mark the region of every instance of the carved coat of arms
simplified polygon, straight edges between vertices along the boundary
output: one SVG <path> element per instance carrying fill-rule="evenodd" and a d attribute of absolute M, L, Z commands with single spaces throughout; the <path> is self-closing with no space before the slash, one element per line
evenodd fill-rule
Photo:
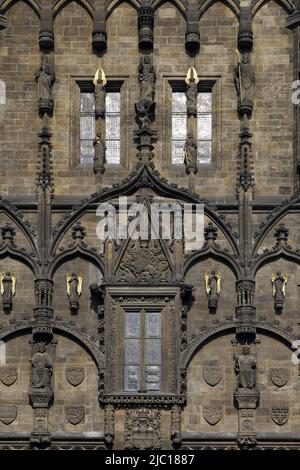
<path fill-rule="evenodd" d="M 5 424 L 8 425 L 10 424 L 16 419 L 17 415 L 17 406 L 13 405 L 0 405 L 0 421 Z"/>
<path fill-rule="evenodd" d="M 281 387 L 285 385 L 288 382 L 289 378 L 289 373 L 288 369 L 284 368 L 271 368 L 270 371 L 270 377 L 273 384 L 279 387 Z"/>
<path fill-rule="evenodd" d="M 85 372 L 83 367 L 67 367 L 66 372 L 66 377 L 69 383 L 74 386 L 78 386 L 83 381 L 85 376 Z"/>
<path fill-rule="evenodd" d="M 3 367 L 0 367 L 0 380 L 7 386 L 14 384 L 17 379 L 18 376 L 17 369 L 16 367 L 5 366 L 1 366 Z"/>
<path fill-rule="evenodd" d="M 65 415 L 67 419 L 71 424 L 76 425 L 78 424 L 84 419 L 85 415 L 85 410 L 84 406 L 66 406 L 65 409 Z"/>
<path fill-rule="evenodd" d="M 209 424 L 214 425 L 218 423 L 222 417 L 223 413 L 222 411 L 222 407 L 214 406 L 204 406 L 203 409 L 203 415 L 205 419 Z"/>
<path fill-rule="evenodd" d="M 219 367 L 211 366 L 207 366 L 203 368 L 203 377 L 206 383 L 210 385 L 210 386 L 214 386 L 218 384 L 221 381 L 222 377 L 222 369 Z"/>
<path fill-rule="evenodd" d="M 135 410 L 127 412 L 125 420 L 125 440 L 126 448 L 137 449 L 141 450 L 152 449 L 161 447 L 160 415 L 159 410 L 153 410 L 143 409 L 141 410 Z"/>
<path fill-rule="evenodd" d="M 281 426 L 285 424 L 288 421 L 289 417 L 289 407 L 283 406 L 281 407 L 272 407 L 272 412 L 271 417 L 272 415 L 272 419 L 277 425 Z"/>

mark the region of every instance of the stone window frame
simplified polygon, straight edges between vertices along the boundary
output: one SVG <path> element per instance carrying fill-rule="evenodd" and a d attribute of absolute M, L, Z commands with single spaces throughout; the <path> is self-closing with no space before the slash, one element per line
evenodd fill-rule
<path fill-rule="evenodd" d="M 164 365 L 166 362 L 166 353 L 163 341 L 166 326 L 165 323 L 164 305 L 149 305 L 141 304 L 139 305 L 126 305 L 122 308 L 120 324 L 122 334 L 120 336 L 120 341 L 122 353 L 121 358 L 121 372 L 122 380 L 121 378 L 122 390 L 127 394 L 137 394 L 141 393 L 148 394 L 159 394 L 165 391 L 166 383 L 165 375 L 166 373 Z M 125 312 L 136 312 L 143 316 L 143 324 L 145 321 L 145 312 L 160 312 L 160 323 L 161 327 L 160 336 L 160 345 L 161 351 L 160 364 L 160 387 L 158 391 L 151 390 L 125 391 Z M 145 356 L 145 343 L 146 337 L 142 333 L 146 333 L 143 327 L 140 338 L 141 343 L 140 347 L 141 351 L 141 356 Z M 145 378 L 145 373 L 146 367 L 145 358 L 141 357 L 140 364 L 145 368 L 141 372 L 140 376 Z"/>
<path fill-rule="evenodd" d="M 222 166 L 222 104 L 221 97 L 222 99 L 221 77 L 216 75 L 212 76 L 201 76 L 198 86 L 198 91 L 208 92 L 212 91 L 212 162 L 208 164 L 202 162 L 199 166 L 202 175 L 209 172 L 213 169 L 220 169 Z M 162 154 L 167 157 L 163 159 L 162 168 L 183 176 L 185 175 L 185 168 L 184 164 L 173 164 L 172 159 L 172 92 L 181 92 L 186 89 L 185 76 L 172 76 L 168 75 L 164 77 L 164 97 L 162 133 L 161 137 L 162 141 Z"/>
<path fill-rule="evenodd" d="M 70 164 L 70 168 L 92 169 L 92 163 L 87 163 L 81 162 L 80 155 L 80 96 L 81 92 L 93 92 L 94 87 L 92 76 L 72 76 L 70 87 L 71 105 L 70 128 L 70 156 L 69 160 Z M 114 173 L 130 167 L 128 158 L 129 150 L 128 146 L 130 141 L 129 138 L 129 127 L 127 121 L 129 102 L 129 93 L 128 80 L 129 76 L 107 76 L 107 83 L 106 88 L 111 92 L 116 92 L 120 91 L 121 97 L 120 126 L 120 164 L 106 164 L 106 171 L 112 170 Z"/>

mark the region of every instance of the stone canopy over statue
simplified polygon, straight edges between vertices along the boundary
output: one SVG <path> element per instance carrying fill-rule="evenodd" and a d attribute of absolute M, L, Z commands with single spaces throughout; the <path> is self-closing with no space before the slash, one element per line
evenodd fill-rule
<path fill-rule="evenodd" d="M 256 382 L 256 360 L 254 356 L 250 354 L 250 350 L 249 346 L 245 345 L 243 349 L 241 354 L 235 354 L 235 369 L 237 376 L 237 388 L 247 389 L 251 389 L 255 388 Z"/>

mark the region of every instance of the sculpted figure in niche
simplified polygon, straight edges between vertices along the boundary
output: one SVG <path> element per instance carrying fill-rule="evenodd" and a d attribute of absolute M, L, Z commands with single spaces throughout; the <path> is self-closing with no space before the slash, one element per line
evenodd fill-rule
<path fill-rule="evenodd" d="M 279 271 L 276 274 L 276 276 L 273 272 L 272 277 L 273 293 L 275 311 L 280 314 L 283 308 L 285 296 L 285 292 L 287 281 L 287 276 Z"/>
<path fill-rule="evenodd" d="M 43 341 L 38 344 L 38 352 L 35 353 L 32 359 L 32 388 L 36 389 L 40 389 L 48 392 L 52 392 L 51 380 L 53 369 L 52 360 L 50 356 L 46 351 L 46 345 Z"/>
<path fill-rule="evenodd" d="M 74 272 L 66 275 L 67 285 L 67 293 L 69 297 L 70 307 L 71 311 L 75 311 L 76 312 L 79 308 L 79 298 L 81 294 L 83 277 L 81 273 L 78 274 Z"/>
<path fill-rule="evenodd" d="M 11 310 L 13 297 L 15 295 L 16 281 L 16 276 L 15 274 L 11 274 L 11 272 L 7 271 L 6 273 L 2 273 L 0 277 L 1 291 L 3 306 L 4 311 L 10 312 L 9 311 Z"/>
<path fill-rule="evenodd" d="M 237 374 L 238 384 L 238 388 L 244 388 L 253 389 L 256 384 L 256 360 L 254 356 L 250 354 L 250 349 L 248 345 L 244 346 L 241 354 L 236 354 L 235 359 L 235 370 Z"/>
<path fill-rule="evenodd" d="M 242 110 L 242 114 L 251 114 L 253 106 L 254 93 L 255 77 L 252 67 L 250 59 L 250 55 L 247 51 L 241 55 L 241 59 L 239 54 L 239 60 L 238 64 L 235 69 L 235 73 L 234 80 L 239 102 L 239 107 L 243 107 L 246 109 Z"/>
<path fill-rule="evenodd" d="M 197 85 L 194 77 L 192 76 L 189 81 L 187 88 L 186 94 L 187 102 L 187 112 L 188 116 L 192 116 L 196 117 L 197 115 Z"/>
<path fill-rule="evenodd" d="M 107 82 L 104 71 L 102 69 L 98 69 L 96 72 L 93 82 L 95 86 L 94 90 L 95 108 L 95 114 L 96 118 L 99 117 L 104 118 L 105 116 L 105 103 L 106 93 L 105 86 Z"/>
<path fill-rule="evenodd" d="M 188 174 L 192 173 L 196 174 L 197 172 L 197 143 L 195 139 L 193 137 L 191 133 L 189 133 L 186 141 L 184 147 L 184 163 L 186 167 L 186 173 Z"/>
<path fill-rule="evenodd" d="M 206 292 L 208 299 L 208 306 L 211 313 L 215 313 L 216 310 L 218 305 L 218 298 L 220 294 L 221 288 L 221 275 L 219 272 L 217 273 L 213 270 L 210 274 L 206 272 L 205 275 L 205 280 Z"/>
<path fill-rule="evenodd" d="M 54 76 L 51 65 L 50 66 L 49 60 L 47 56 L 42 56 L 42 61 L 40 67 L 36 73 L 36 77 L 38 85 L 38 102 L 40 109 L 52 109 L 52 85 L 54 81 Z"/>
<path fill-rule="evenodd" d="M 99 132 L 93 142 L 94 148 L 94 173 L 98 173 L 99 172 L 103 174 L 105 170 L 104 166 L 106 162 L 106 146 L 105 141 L 102 137 L 100 133 Z"/>
<path fill-rule="evenodd" d="M 142 56 L 140 60 L 138 72 L 139 72 L 140 94 L 140 101 L 143 101 L 146 107 L 154 101 L 155 83 L 155 75 L 151 57 L 149 56 Z"/>

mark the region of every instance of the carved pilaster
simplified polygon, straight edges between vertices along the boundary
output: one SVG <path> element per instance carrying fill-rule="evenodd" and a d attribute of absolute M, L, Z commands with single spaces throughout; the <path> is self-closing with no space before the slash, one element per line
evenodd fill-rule
<path fill-rule="evenodd" d="M 181 429 L 181 407 L 178 405 L 174 405 L 171 410 L 171 441 L 174 448 L 177 449 L 181 447 L 182 440 Z"/>
<path fill-rule="evenodd" d="M 112 448 L 115 436 L 115 410 L 113 406 L 114 405 L 106 405 L 104 409 L 104 437 L 106 445 L 108 448 Z"/>
<path fill-rule="evenodd" d="M 245 390 L 235 392 L 235 401 L 237 405 L 238 411 L 238 431 L 237 442 L 239 446 L 244 449 L 252 448 L 256 446 L 255 414 L 255 411 L 258 404 L 259 398 L 259 394 L 256 390 L 250 391 Z"/>

